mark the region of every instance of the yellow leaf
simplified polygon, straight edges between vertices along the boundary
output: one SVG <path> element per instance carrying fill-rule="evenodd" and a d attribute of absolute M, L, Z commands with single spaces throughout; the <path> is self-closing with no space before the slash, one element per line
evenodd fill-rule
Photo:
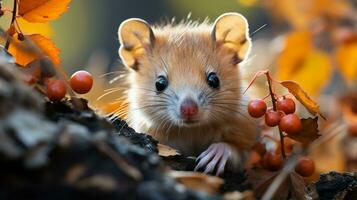
<path fill-rule="evenodd" d="M 274 16 L 279 20 L 284 20 L 288 22 L 296 29 L 307 29 L 311 28 L 311 22 L 320 17 L 326 17 L 333 18 L 344 15 L 349 12 L 353 12 L 352 8 L 353 8 L 347 0 L 270 0 L 264 2 L 271 11 Z"/>
<path fill-rule="evenodd" d="M 19 7 L 18 14 L 24 18 L 26 20 L 30 22 L 38 22 L 42 23 L 47 22 L 51 20 L 57 19 L 61 14 L 68 10 L 68 6 L 71 1 L 72 0 L 19 0 Z"/>
<path fill-rule="evenodd" d="M 357 76 L 357 42 L 353 42 L 355 43 L 344 44 L 337 49 L 336 53 L 336 57 L 339 69 L 344 78 L 348 81 L 351 81 L 356 80 Z"/>
<path fill-rule="evenodd" d="M 25 36 L 27 41 L 28 38 L 34 45 L 36 45 L 41 53 L 33 51 L 33 50 L 28 47 L 25 43 L 25 41 L 19 41 L 15 35 L 9 48 L 9 52 L 15 57 L 16 63 L 17 63 L 22 66 L 26 66 L 29 63 L 36 59 L 38 59 L 42 57 L 49 57 L 53 63 L 57 65 L 60 64 L 60 60 L 59 55 L 60 51 L 51 40 L 41 35 L 37 34 L 32 34 L 34 35 L 29 35 Z"/>
<path fill-rule="evenodd" d="M 239 4 L 244 6 L 247 7 L 251 7 L 257 4 L 258 0 L 237 0 Z"/>
<path fill-rule="evenodd" d="M 306 32 L 296 32 L 287 36 L 285 46 L 282 52 L 279 56 L 277 60 L 277 77 L 282 80 L 293 80 L 301 84 L 302 87 L 310 94 L 314 95 L 318 93 L 326 83 L 329 79 L 332 72 L 332 69 L 329 57 L 326 53 L 317 50 L 313 48 L 310 34 Z"/>
<path fill-rule="evenodd" d="M 299 102 L 303 104 L 306 109 L 312 114 L 314 115 L 318 114 L 323 117 L 320 111 L 319 106 L 316 102 L 311 99 L 308 95 L 301 87 L 299 84 L 293 81 L 281 81 L 280 84 L 289 90 L 290 93 L 295 96 L 295 97 Z"/>
<path fill-rule="evenodd" d="M 20 17 L 21 18 L 17 18 L 17 21 L 20 27 L 22 32 L 27 35 L 36 34 L 40 34 L 46 37 L 51 37 L 53 34 L 53 30 L 49 23 L 31 23 L 27 21 Z"/>

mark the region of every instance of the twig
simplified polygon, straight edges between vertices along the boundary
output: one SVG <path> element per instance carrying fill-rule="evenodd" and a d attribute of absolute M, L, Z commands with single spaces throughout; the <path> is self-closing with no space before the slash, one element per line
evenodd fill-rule
<path fill-rule="evenodd" d="M 140 171 L 135 168 L 131 166 L 114 151 L 110 146 L 103 142 L 97 142 L 99 143 L 95 143 L 95 144 L 99 150 L 105 154 L 116 163 L 118 167 L 124 171 L 122 172 L 124 172 L 135 180 L 137 181 L 141 179 L 142 179 L 142 175 Z"/>
<path fill-rule="evenodd" d="M 308 153 L 312 151 L 312 149 L 318 148 L 318 147 L 346 130 L 346 125 L 340 123 L 342 123 L 341 121 L 337 121 L 336 123 L 332 125 L 331 124 L 332 128 L 326 128 L 324 132 L 321 137 L 317 139 L 310 144 L 307 149 L 304 150 L 300 149 L 290 158 L 285 166 L 282 170 L 280 174 L 275 178 L 266 191 L 261 199 L 264 200 L 268 200 L 273 199 L 273 197 L 275 193 L 279 188 L 282 183 L 289 174 L 291 172 L 295 169 L 294 168 L 298 161 L 297 156 Z"/>
<path fill-rule="evenodd" d="M 13 8 L 12 17 L 11 23 L 10 26 L 13 24 L 16 19 L 17 11 L 17 2 L 18 4 L 17 0 L 14 0 Z M 8 38 L 5 45 L 5 48 L 7 51 L 10 45 L 10 39 Z"/>
<path fill-rule="evenodd" d="M 266 75 L 269 88 L 269 91 L 272 101 L 273 110 L 276 111 L 277 111 L 276 101 L 277 101 L 273 92 L 272 87 L 271 81 L 271 77 L 268 71 L 267 70 Z M 281 145 L 281 150 L 283 159 L 287 159 L 286 158 L 284 143 L 284 136 L 279 126 L 280 143 Z"/>

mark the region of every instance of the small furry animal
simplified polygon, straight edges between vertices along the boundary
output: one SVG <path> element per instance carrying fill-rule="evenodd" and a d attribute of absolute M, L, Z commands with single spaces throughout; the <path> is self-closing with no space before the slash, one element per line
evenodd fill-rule
<path fill-rule="evenodd" d="M 129 70 L 128 80 L 130 86 L 128 90 L 128 122 L 136 131 L 150 134 L 160 142 L 178 150 L 183 154 L 189 156 L 198 156 L 195 170 L 202 170 L 207 173 L 214 173 L 219 176 L 225 169 L 226 164 L 233 169 L 242 169 L 249 150 L 256 140 L 257 134 L 257 127 L 247 116 L 242 95 L 242 81 L 240 77 L 240 70 L 250 51 L 251 41 L 248 32 L 248 24 L 246 19 L 238 13 L 228 13 L 221 15 L 213 24 L 205 23 L 182 23 L 177 25 L 151 26 L 142 19 L 132 18 L 121 23 L 118 33 L 121 46 L 119 50 L 119 54 L 124 64 Z"/>

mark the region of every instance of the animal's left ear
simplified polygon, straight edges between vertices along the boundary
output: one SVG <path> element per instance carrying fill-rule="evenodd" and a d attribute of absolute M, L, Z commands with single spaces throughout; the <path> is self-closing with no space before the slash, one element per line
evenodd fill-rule
<path fill-rule="evenodd" d="M 233 49 L 237 53 L 238 59 L 238 63 L 244 60 L 248 56 L 251 46 L 251 40 L 249 36 L 249 32 L 248 23 L 245 17 L 240 14 L 236 13 L 225 13 L 216 19 L 212 32 L 212 36 L 213 40 L 219 44 L 227 47 Z"/>

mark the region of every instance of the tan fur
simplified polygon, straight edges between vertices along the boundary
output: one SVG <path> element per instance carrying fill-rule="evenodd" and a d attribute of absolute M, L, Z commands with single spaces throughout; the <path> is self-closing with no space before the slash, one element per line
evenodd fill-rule
<path fill-rule="evenodd" d="M 172 146 L 186 155 L 197 156 L 201 153 L 211 144 L 217 142 L 226 142 L 239 152 L 250 148 L 256 139 L 256 126 L 246 114 L 246 104 L 242 98 L 242 92 L 240 74 L 241 66 L 236 66 L 237 54 L 237 49 L 227 47 L 225 41 L 213 41 L 212 36 L 212 25 L 206 23 L 200 24 L 181 24 L 177 26 L 157 26 L 152 29 L 155 39 L 154 44 L 146 43 L 139 43 L 139 51 L 130 49 L 124 51 L 130 51 L 135 59 L 135 66 L 133 66 L 129 76 L 130 88 L 128 92 L 129 108 L 128 119 L 129 125 L 133 126 L 137 131 L 151 134 L 161 143 Z M 179 95 L 187 90 L 190 92 L 184 93 L 198 98 L 201 92 L 207 97 L 199 112 L 200 124 L 193 126 L 182 126 L 180 121 L 170 121 L 167 108 L 176 108 L 170 102 L 170 98 L 177 103 L 179 102 L 172 91 Z M 164 74 L 168 76 L 169 88 L 163 92 L 168 95 L 155 93 L 155 82 L 157 77 Z M 207 84 L 207 73 L 214 71 L 220 79 L 221 85 L 220 90 L 212 90 Z M 250 38 L 245 38 L 241 45 L 250 45 Z"/>

